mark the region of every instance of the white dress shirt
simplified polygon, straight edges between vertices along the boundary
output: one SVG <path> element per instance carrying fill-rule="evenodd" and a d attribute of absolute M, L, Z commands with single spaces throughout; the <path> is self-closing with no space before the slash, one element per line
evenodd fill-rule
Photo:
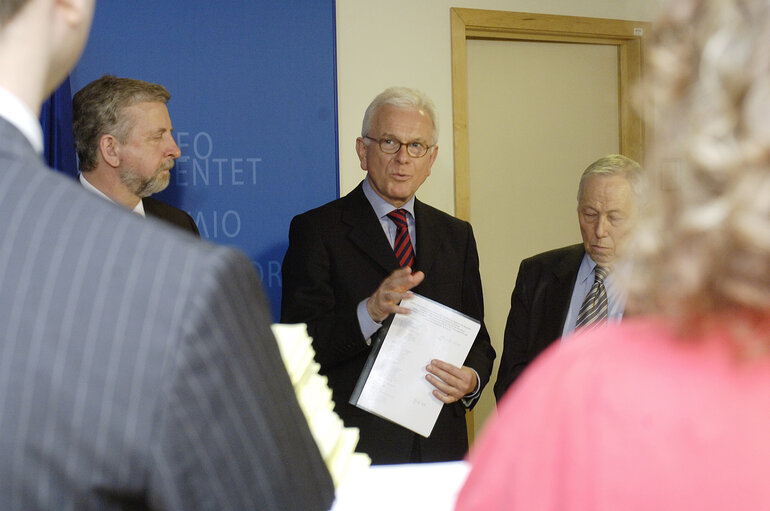
<path fill-rule="evenodd" d="M 0 117 L 2 117 L 19 129 L 19 130 L 28 140 L 38 154 L 43 154 L 43 137 L 42 128 L 38 119 L 34 114 L 21 100 L 6 89 L 0 87 Z"/>
<path fill-rule="evenodd" d="M 79 180 L 83 187 L 87 190 L 111 202 L 116 203 L 112 199 L 95 187 L 86 179 L 81 172 L 79 175 Z M 141 198 L 137 205 L 133 208 L 132 212 L 140 216 L 145 217 L 145 212 Z"/>

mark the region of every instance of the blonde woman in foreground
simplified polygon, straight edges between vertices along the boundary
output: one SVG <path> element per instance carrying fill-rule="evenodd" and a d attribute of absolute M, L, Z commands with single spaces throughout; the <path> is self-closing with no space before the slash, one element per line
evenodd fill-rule
<path fill-rule="evenodd" d="M 656 107 L 656 138 L 645 166 L 651 174 L 648 202 L 636 234 L 629 302 L 636 318 L 585 333 L 582 341 L 548 351 L 530 367 L 503 400 L 497 416 L 470 453 L 472 471 L 458 498 L 457 510 L 550 510 L 770 509 L 770 332 L 770 0 L 685 0 L 672 2 L 654 27 L 649 43 L 646 99 Z"/>

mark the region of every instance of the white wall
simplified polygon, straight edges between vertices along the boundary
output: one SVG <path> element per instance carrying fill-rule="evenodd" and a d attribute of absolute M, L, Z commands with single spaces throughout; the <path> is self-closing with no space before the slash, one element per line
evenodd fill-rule
<path fill-rule="evenodd" d="M 373 97 L 386 88 L 394 85 L 407 86 L 424 90 L 436 102 L 440 123 L 439 154 L 431 175 L 418 193 L 421 200 L 449 213 L 454 214 L 451 57 L 450 38 L 450 7 L 471 8 L 646 21 L 652 21 L 659 0 L 361 0 L 337 0 L 337 60 L 340 160 L 340 191 L 342 196 L 355 187 L 364 176 L 354 150 L 355 138 L 360 135 L 363 112 Z M 381 55 L 398 55 L 394 64 L 384 64 Z"/>

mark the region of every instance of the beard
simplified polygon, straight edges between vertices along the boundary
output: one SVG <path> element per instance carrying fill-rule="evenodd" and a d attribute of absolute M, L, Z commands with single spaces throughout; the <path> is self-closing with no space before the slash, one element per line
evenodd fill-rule
<path fill-rule="evenodd" d="M 144 198 L 164 190 L 168 186 L 170 179 L 170 172 L 168 172 L 173 166 L 173 162 L 165 164 L 158 168 L 152 176 L 146 178 L 141 176 L 131 168 L 122 168 L 120 171 L 120 180 L 133 194 L 141 198 Z"/>

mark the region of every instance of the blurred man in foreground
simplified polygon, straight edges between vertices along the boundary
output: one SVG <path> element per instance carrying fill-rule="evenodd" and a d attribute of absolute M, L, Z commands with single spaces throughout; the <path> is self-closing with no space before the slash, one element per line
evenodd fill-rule
<path fill-rule="evenodd" d="M 249 259 L 235 250 L 216 247 L 114 208 L 62 175 L 51 171 L 41 162 L 42 134 L 36 116 L 44 99 L 69 72 L 83 48 L 93 14 L 94 0 L 0 0 L 0 208 L 4 219 L 0 226 L 0 509 L 5 511 L 119 509 L 187 510 L 327 510 L 333 499 L 333 485 L 295 398 L 271 331 L 268 308 Z"/>
<path fill-rule="evenodd" d="M 646 96 L 656 110 L 655 137 L 646 166 L 654 184 L 635 232 L 628 303 L 633 318 L 576 336 L 576 341 L 543 354 L 504 397 L 499 412 L 471 453 L 472 470 L 458 498 L 457 509 L 495 511 L 557 509 L 567 511 L 770 510 L 770 487 L 766 483 L 770 465 L 770 414 L 767 407 L 770 384 L 770 89 L 770 5 L 766 0 L 674 0 L 647 36 L 649 46 Z"/>

